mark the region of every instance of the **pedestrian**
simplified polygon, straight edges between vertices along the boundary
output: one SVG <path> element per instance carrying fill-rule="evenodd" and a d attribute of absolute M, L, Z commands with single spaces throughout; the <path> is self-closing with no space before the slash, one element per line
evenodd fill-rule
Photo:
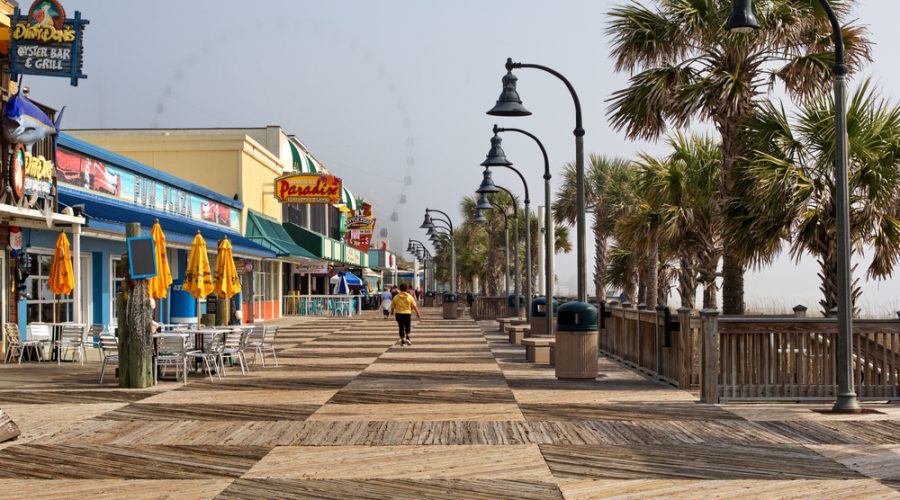
<path fill-rule="evenodd" d="M 385 320 L 389 319 L 390 311 L 391 307 L 391 303 L 393 296 L 390 291 L 389 287 L 385 286 L 383 291 L 380 295 L 381 299 L 381 307 L 383 314 Z"/>
<path fill-rule="evenodd" d="M 399 334 L 401 341 L 401 346 L 407 346 L 411 345 L 410 337 L 411 327 L 411 318 L 412 312 L 415 312 L 417 319 L 420 319 L 420 314 L 414 297 L 408 292 L 409 286 L 404 283 L 400 285 L 400 291 L 393 299 L 391 303 L 391 312 L 395 315 L 399 330 Z"/>
<path fill-rule="evenodd" d="M 391 289 L 390 291 L 392 298 L 393 299 L 399 292 L 399 291 L 396 285 L 394 285 Z"/>

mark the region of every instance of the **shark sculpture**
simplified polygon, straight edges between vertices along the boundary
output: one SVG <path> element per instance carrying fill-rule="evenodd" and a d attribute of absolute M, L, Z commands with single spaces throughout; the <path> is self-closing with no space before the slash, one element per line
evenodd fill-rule
<path fill-rule="evenodd" d="M 2 113 L 2 127 L 5 138 L 15 144 L 24 144 L 30 149 L 35 142 L 58 133 L 61 120 L 65 108 L 61 109 L 55 123 L 51 121 L 48 115 L 26 97 L 22 92 L 21 84 L 17 93 L 9 99 Z"/>

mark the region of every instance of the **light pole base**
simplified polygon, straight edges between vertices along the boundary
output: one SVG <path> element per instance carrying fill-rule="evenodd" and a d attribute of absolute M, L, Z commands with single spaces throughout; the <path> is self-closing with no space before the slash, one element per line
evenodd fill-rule
<path fill-rule="evenodd" d="M 856 393 L 850 392 L 852 393 L 838 395 L 836 402 L 832 408 L 832 412 L 837 413 L 858 414 L 863 412 L 863 410 L 859 404 Z"/>

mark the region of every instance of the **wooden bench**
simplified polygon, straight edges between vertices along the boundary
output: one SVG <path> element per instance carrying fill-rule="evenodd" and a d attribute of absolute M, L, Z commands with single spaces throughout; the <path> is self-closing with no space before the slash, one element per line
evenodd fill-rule
<path fill-rule="evenodd" d="M 526 348 L 526 361 L 540 364 L 551 364 L 551 346 L 555 346 L 555 338 L 549 337 L 530 337 L 522 340 L 521 342 Z"/>
<path fill-rule="evenodd" d="M 498 330 L 503 333 L 506 333 L 506 327 L 511 324 L 519 324 L 525 322 L 525 318 L 519 317 L 505 317 L 501 318 L 497 318 L 497 323 L 498 321 L 499 326 Z"/>
<path fill-rule="evenodd" d="M 521 345 L 523 339 L 528 337 L 530 333 L 530 326 L 526 324 L 516 324 L 514 325 L 508 325 L 506 328 L 506 332 L 508 333 L 509 343 L 512 344 Z"/>

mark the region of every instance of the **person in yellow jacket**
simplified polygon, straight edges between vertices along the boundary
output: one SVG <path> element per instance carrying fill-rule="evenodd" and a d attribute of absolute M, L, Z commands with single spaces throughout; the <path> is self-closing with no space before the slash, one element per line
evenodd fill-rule
<path fill-rule="evenodd" d="M 400 292 L 391 300 L 391 314 L 395 315 L 399 330 L 399 334 L 401 341 L 401 346 L 406 346 L 411 345 L 409 338 L 411 327 L 411 316 L 414 311 L 418 319 L 420 319 L 420 315 L 415 298 L 408 292 L 409 286 L 404 283 L 400 285 Z"/>

